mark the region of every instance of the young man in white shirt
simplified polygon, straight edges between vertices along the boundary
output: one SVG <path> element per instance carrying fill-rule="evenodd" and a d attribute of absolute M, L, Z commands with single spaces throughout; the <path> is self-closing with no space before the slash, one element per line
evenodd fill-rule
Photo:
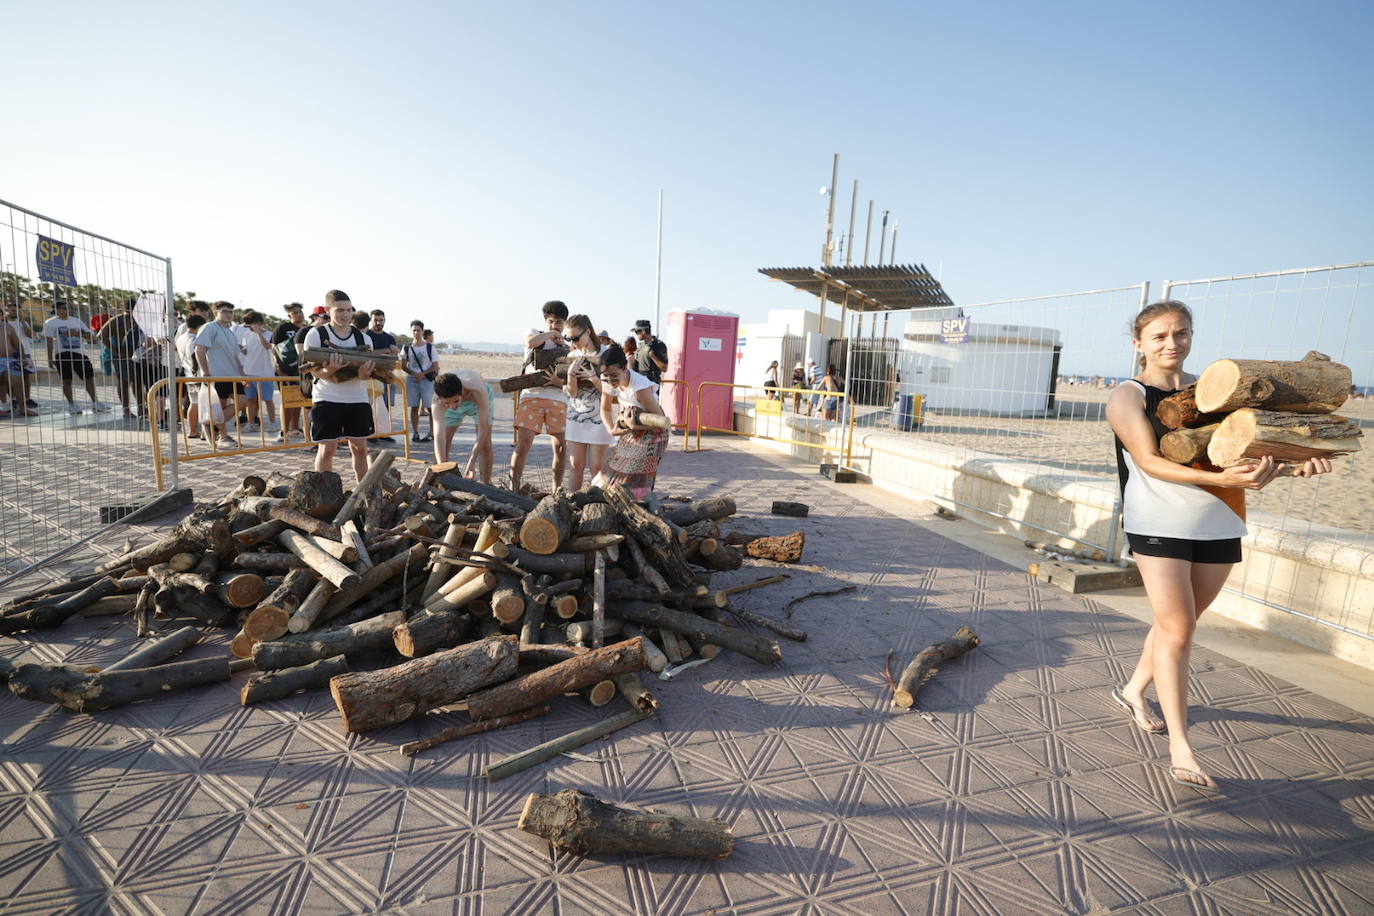
<path fill-rule="evenodd" d="M 372 376 L 372 363 L 363 363 L 357 366 L 356 377 L 339 380 L 340 370 L 354 366 L 334 356 L 326 366 L 310 370 L 313 376 L 311 421 L 313 438 L 319 445 L 315 465 L 317 471 L 330 471 L 340 439 L 347 439 L 356 477 L 360 482 L 369 467 L 367 438 L 373 434 L 374 428 L 367 381 Z M 329 310 L 329 322 L 306 332 L 304 349 L 372 349 L 367 336 L 352 325 L 354 308 L 346 293 L 332 289 L 326 295 L 326 305 Z"/>
<path fill-rule="evenodd" d="M 74 404 L 72 379 L 74 375 L 82 377 L 93 411 L 106 412 L 111 409 L 97 399 L 95 388 L 95 371 L 90 361 L 82 351 L 82 340 L 94 341 L 94 334 L 83 320 L 71 316 L 69 303 L 59 300 L 55 305 L 55 315 L 44 322 L 43 333 L 46 342 L 48 365 L 61 372 L 63 393 L 68 405 L 69 413 L 76 415 L 84 412 Z"/>
<path fill-rule="evenodd" d="M 196 338 L 195 353 L 202 376 L 223 379 L 213 382 L 213 395 L 218 398 L 226 425 L 231 417 L 236 417 L 239 407 L 236 389 L 242 387 L 234 380 L 243 376 L 239 341 L 233 329 L 233 304 L 221 301 L 214 304 L 216 320 L 203 326 Z M 232 447 L 237 444 L 225 428 L 220 430 L 217 446 Z M 202 423 L 213 426 L 212 418 L 200 417 Z"/>
<path fill-rule="evenodd" d="M 423 322 L 417 319 L 411 322 L 412 340 L 403 347 L 401 365 L 408 378 L 407 387 L 407 401 L 410 412 L 411 442 L 418 443 L 432 441 L 434 433 L 434 418 L 432 410 L 432 403 L 434 396 L 433 384 L 439 373 L 440 369 L 433 344 L 425 340 L 425 328 Z M 419 431 L 419 417 L 422 409 L 428 414 L 431 432 L 422 437 Z"/>
<path fill-rule="evenodd" d="M 515 445 L 510 467 L 512 489 L 518 490 L 529 451 L 540 432 L 547 432 L 553 441 L 553 455 L 552 470 L 555 490 L 563 485 L 565 450 L 564 446 L 568 407 L 566 393 L 551 372 L 548 386 L 529 389 L 520 397 L 515 418 Z M 525 339 L 526 350 L 553 349 L 564 345 L 563 332 L 568 313 L 568 307 L 561 301 L 554 300 L 545 303 L 542 310 L 545 323 L 545 331 L 532 330 Z"/>
<path fill-rule="evenodd" d="M 245 378 L 275 377 L 274 353 L 271 332 L 264 329 L 265 317 L 255 310 L 250 310 L 244 314 L 243 326 L 248 332 L 240 335 L 240 345 Z M 246 429 L 251 432 L 257 430 L 260 419 L 265 422 L 262 428 L 267 433 L 276 429 L 275 382 L 245 382 L 244 392 L 248 422 Z"/>

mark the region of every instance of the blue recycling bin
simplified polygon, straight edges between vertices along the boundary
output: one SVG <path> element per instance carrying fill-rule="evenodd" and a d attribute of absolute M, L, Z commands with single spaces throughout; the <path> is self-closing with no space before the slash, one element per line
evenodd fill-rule
<path fill-rule="evenodd" d="M 923 420 L 924 396 L 919 394 L 899 394 L 893 406 L 891 425 L 893 429 L 904 431 L 911 431 L 920 426 Z"/>

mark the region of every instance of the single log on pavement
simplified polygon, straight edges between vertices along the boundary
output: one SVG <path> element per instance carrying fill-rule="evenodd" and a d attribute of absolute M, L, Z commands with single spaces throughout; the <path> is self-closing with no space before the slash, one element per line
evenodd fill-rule
<path fill-rule="evenodd" d="M 38 606 L 26 611 L 7 614 L 0 618 L 0 633 L 7 634 L 29 629 L 50 629 L 58 626 L 82 608 L 117 592 L 117 580 L 109 576 L 103 576 L 95 582 L 79 591 L 62 597 L 53 604 Z"/>
<path fill-rule="evenodd" d="M 765 537 L 757 538 L 745 545 L 745 551 L 750 557 L 788 563 L 801 561 L 805 538 L 803 532 L 799 531 L 780 537 Z"/>
<path fill-rule="evenodd" d="M 187 626 L 146 645 L 122 659 L 104 668 L 102 672 L 150 667 L 160 664 L 174 657 L 197 643 L 200 638 L 200 632 L 195 626 Z"/>
<path fill-rule="evenodd" d="M 394 611 L 375 616 L 352 624 L 275 640 L 259 642 L 253 649 L 253 660 L 257 668 L 264 671 L 299 666 L 319 659 L 341 654 L 352 656 L 391 647 L 394 628 L 406 620 L 404 612 Z"/>
<path fill-rule="evenodd" d="M 580 747 L 614 732 L 643 720 L 651 714 L 635 710 L 630 710 L 509 756 L 487 766 L 483 771 L 489 780 L 496 781 L 521 772 L 539 763 Z"/>
<path fill-rule="evenodd" d="M 413 756 L 421 751 L 464 737 L 498 729 L 544 715 L 551 711 L 552 707 L 545 705 L 519 711 L 510 715 L 484 721 L 446 729 L 434 736 L 402 745 L 401 752 L 405 757 Z"/>
<path fill-rule="evenodd" d="M 561 494 L 550 494 L 528 513 L 520 529 L 520 542 L 522 547 L 530 552 L 544 556 L 553 554 L 570 535 L 573 523 L 573 507 Z"/>
<path fill-rule="evenodd" d="M 472 695 L 468 701 L 468 714 L 474 720 L 492 718 L 535 705 L 566 692 L 574 691 L 625 672 L 639 670 L 647 666 L 640 639 L 631 639 L 595 650 Z"/>
<path fill-rule="evenodd" d="M 783 501 L 773 501 L 771 508 L 772 514 L 796 517 L 807 517 L 809 513 L 809 506 L 802 503 Z"/>
<path fill-rule="evenodd" d="M 1332 413 L 1348 399 L 1352 378 L 1350 367 L 1332 361 L 1322 354 L 1311 352 L 1301 361 L 1237 360 L 1224 359 L 1214 362 L 1203 371 L 1196 384 L 1196 405 L 1201 412 L 1228 412 L 1247 407 L 1294 413 Z"/>
<path fill-rule="evenodd" d="M 339 675 L 330 680 L 330 690 L 342 716 L 345 730 L 356 733 L 406 721 L 439 706 L 446 705 L 489 685 L 509 680 L 516 673 L 518 652 L 515 636 L 491 638 L 434 653 L 387 669 Z"/>
<path fill-rule="evenodd" d="M 1177 428 L 1162 437 L 1159 444 L 1161 454 L 1171 461 L 1184 465 L 1191 465 L 1195 462 L 1207 459 L 1207 448 L 1212 436 L 1219 427 L 1219 422 L 1193 428 Z"/>
<path fill-rule="evenodd" d="M 394 645 L 399 653 L 409 658 L 424 656 L 438 650 L 453 647 L 464 641 L 473 628 L 473 617 L 465 610 L 439 612 L 424 610 L 396 627 L 393 636 Z"/>
<path fill-rule="evenodd" d="M 694 525 L 704 520 L 719 520 L 734 515 L 736 511 L 736 502 L 731 496 L 710 498 L 686 505 L 678 506 L 667 513 L 666 518 L 684 528 Z"/>
<path fill-rule="evenodd" d="M 22 699 L 54 703 L 74 712 L 87 712 L 112 708 L 195 686 L 226 681 L 232 675 L 229 661 L 223 657 L 173 663 L 147 668 L 90 673 L 73 667 L 17 664 L 10 675 L 9 684 L 12 693 Z"/>
<path fill-rule="evenodd" d="M 334 471 L 306 471 L 298 472 L 287 498 L 288 504 L 306 513 L 321 519 L 332 519 L 345 502 L 341 476 Z"/>
<path fill-rule="evenodd" d="M 327 686 L 331 678 L 349 671 L 346 656 L 340 655 L 323 659 L 301 666 L 256 674 L 245 684 L 240 693 L 241 704 L 245 706 L 273 699 L 282 698 L 303 690 L 319 689 Z"/>
<path fill-rule="evenodd" d="M 185 586 L 172 586 L 159 589 L 154 597 L 154 604 L 160 612 L 167 616 L 188 615 L 208 625 L 216 627 L 224 627 L 235 617 L 234 612 L 220 601 L 217 596 L 205 594 L 193 588 Z"/>
<path fill-rule="evenodd" d="M 661 573 L 671 587 L 680 588 L 695 584 L 695 578 L 686 563 L 682 546 L 666 522 L 648 512 L 636 503 L 627 489 L 618 483 L 604 489 L 607 501 L 618 512 L 620 521 L 627 534 L 631 534 L 640 544 L 657 571 Z"/>
<path fill-rule="evenodd" d="M 917 693 L 929 672 L 943 662 L 958 657 L 981 644 L 980 639 L 972 629 L 961 625 L 948 640 L 930 645 L 917 653 L 903 671 L 894 689 L 893 704 L 902 708 L 910 708 L 914 705 Z"/>
<path fill-rule="evenodd" d="M 1156 409 L 1156 416 L 1165 427 L 1175 430 L 1198 427 L 1219 422 L 1224 415 L 1217 413 L 1204 413 L 1198 410 L 1196 402 L 1196 388 L 1191 386 L 1162 400 Z"/>
<path fill-rule="evenodd" d="M 256 606 L 263 596 L 266 587 L 262 577 L 253 572 L 241 571 L 222 573 L 215 579 L 216 593 L 226 605 L 236 608 L 244 608 Z"/>
<path fill-rule="evenodd" d="M 734 651 L 766 664 L 776 663 L 782 656 L 778 643 L 687 613 L 643 602 L 627 601 L 617 605 L 617 613 L 626 620 L 681 634 Z"/>
<path fill-rule="evenodd" d="M 326 553 L 307 536 L 289 528 L 278 535 L 278 540 L 292 552 L 304 561 L 321 576 L 341 591 L 355 588 L 360 580 L 359 574 Z"/>
<path fill-rule="evenodd" d="M 1267 456 L 1299 464 L 1313 457 L 1333 457 L 1360 450 L 1361 428 L 1349 419 L 1335 415 L 1287 413 L 1241 408 L 1228 415 L 1213 433 L 1207 448 L 1208 459 L 1215 465 L 1224 468 L 1244 463 L 1244 459 Z"/>
<path fill-rule="evenodd" d="M 732 854 L 734 839 L 730 826 L 718 819 L 679 817 L 660 812 L 609 803 L 579 790 L 566 789 L 552 795 L 534 793 L 528 797 L 518 823 L 519 829 L 546 839 L 557 849 L 579 855 L 599 855 L 619 853 L 652 854 L 721 860 Z"/>

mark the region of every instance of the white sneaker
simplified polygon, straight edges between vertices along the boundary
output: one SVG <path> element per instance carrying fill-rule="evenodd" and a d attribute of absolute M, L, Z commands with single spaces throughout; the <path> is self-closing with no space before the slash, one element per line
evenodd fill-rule
<path fill-rule="evenodd" d="M 245 432 L 255 432 L 259 431 L 259 424 L 254 422 L 249 422 L 242 425 L 242 430 Z"/>
<path fill-rule="evenodd" d="M 286 441 L 285 437 L 282 432 L 278 431 L 271 441 L 278 443 L 282 443 Z"/>
<path fill-rule="evenodd" d="M 217 446 L 222 447 L 236 447 L 238 444 L 236 440 L 228 435 L 221 435 L 216 442 Z"/>
<path fill-rule="evenodd" d="M 96 412 L 109 412 L 112 408 L 99 401 L 92 401 L 92 409 Z"/>

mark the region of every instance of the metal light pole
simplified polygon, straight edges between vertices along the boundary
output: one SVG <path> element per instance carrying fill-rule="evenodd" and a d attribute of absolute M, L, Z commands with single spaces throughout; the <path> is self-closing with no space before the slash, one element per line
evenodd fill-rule
<path fill-rule="evenodd" d="M 857 197 L 859 183 L 856 178 L 853 183 L 853 188 L 851 198 L 851 212 L 850 216 L 845 257 L 845 267 L 851 266 L 852 260 L 854 231 Z"/>
<path fill-rule="evenodd" d="M 660 329 L 661 295 L 662 241 L 663 219 L 663 192 L 660 188 L 658 195 L 657 242 L 655 310 L 654 328 L 657 333 Z"/>
<path fill-rule="evenodd" d="M 864 262 L 863 266 L 868 266 L 869 262 L 869 252 L 871 236 L 871 232 L 873 217 L 874 203 L 871 199 L 868 204 L 868 210 L 864 252 Z"/>
<path fill-rule="evenodd" d="M 882 216 L 880 239 L 880 249 L 878 263 L 880 267 L 884 262 L 884 257 L 886 242 L 886 235 L 888 218 L 890 211 L 884 210 Z"/>
<path fill-rule="evenodd" d="M 831 266 L 832 253 L 831 249 L 833 236 L 833 222 L 839 166 L 839 154 L 835 153 L 833 162 L 832 179 L 829 188 L 829 200 L 827 216 L 826 237 L 823 250 L 822 264 L 826 267 Z"/>

